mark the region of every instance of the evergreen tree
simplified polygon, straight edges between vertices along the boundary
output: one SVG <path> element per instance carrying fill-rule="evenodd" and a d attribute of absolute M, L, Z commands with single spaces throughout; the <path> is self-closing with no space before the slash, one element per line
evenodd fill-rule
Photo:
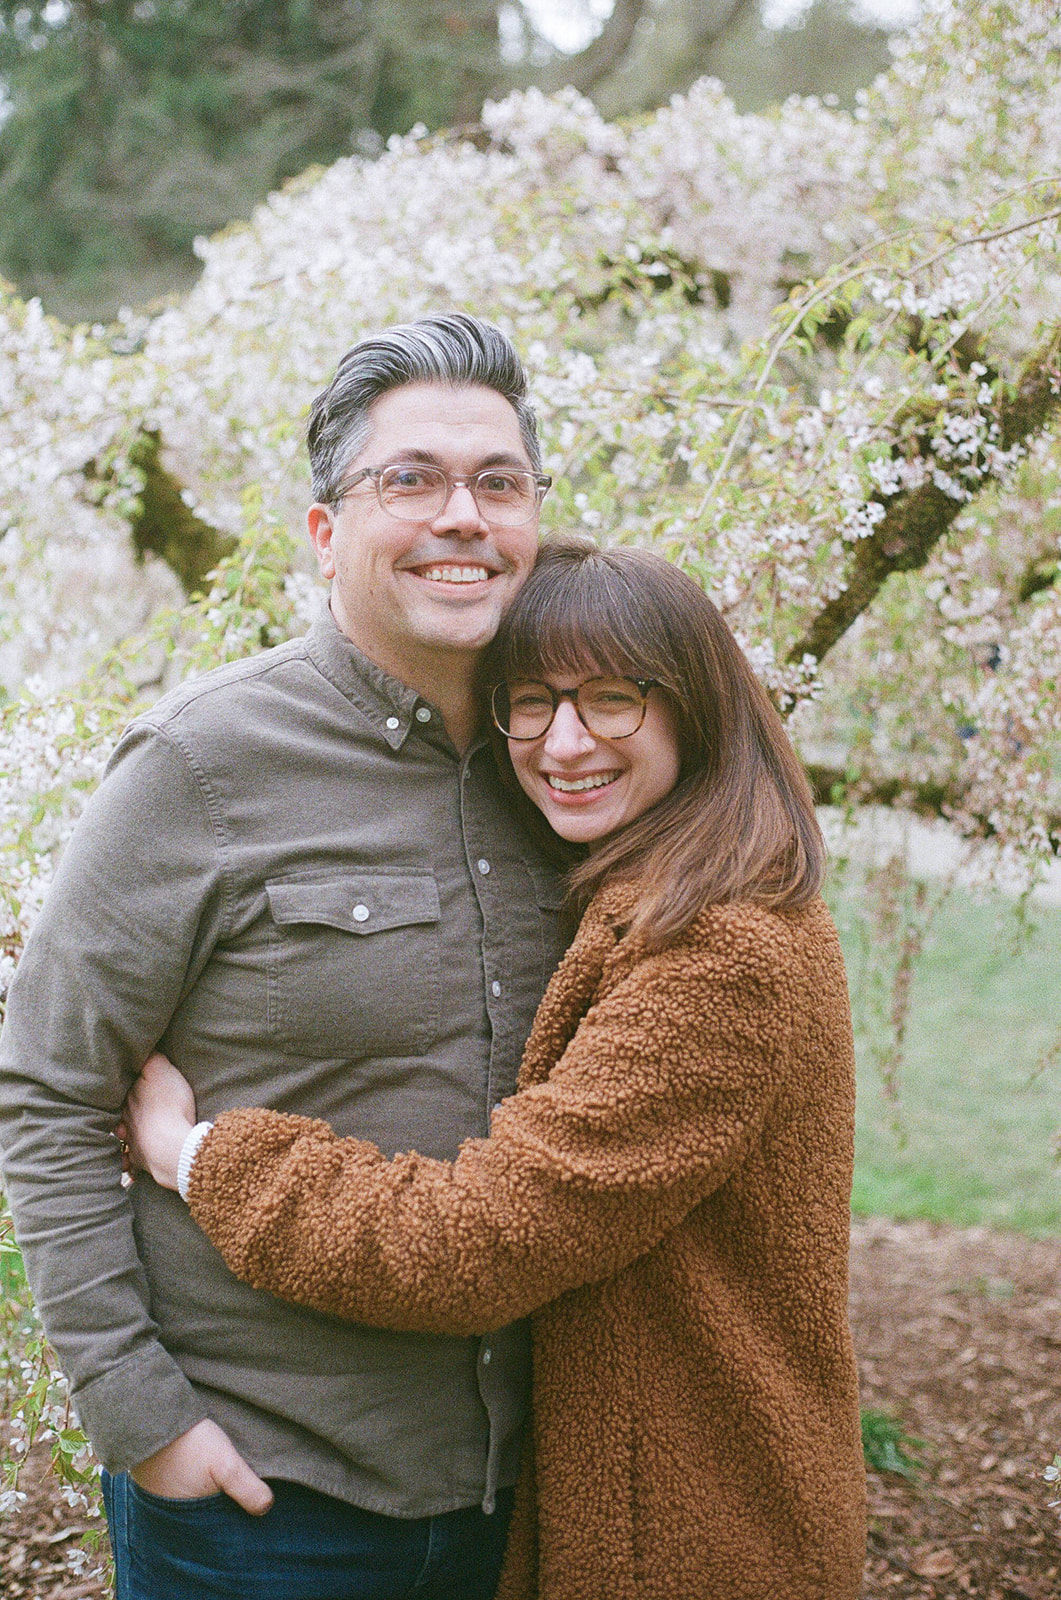
<path fill-rule="evenodd" d="M 419 121 L 433 127 L 475 116 L 500 67 L 496 0 L 431 0 L 413 9 L 394 0 L 31 0 L 0 0 L 0 76 L 6 88 L 7 117 L 0 127 L 0 271 L 68 316 L 90 308 L 112 309 L 131 278 L 149 291 L 194 275 L 192 240 L 250 212 L 273 188 L 315 163 L 328 163 L 367 139 L 367 148 Z"/>

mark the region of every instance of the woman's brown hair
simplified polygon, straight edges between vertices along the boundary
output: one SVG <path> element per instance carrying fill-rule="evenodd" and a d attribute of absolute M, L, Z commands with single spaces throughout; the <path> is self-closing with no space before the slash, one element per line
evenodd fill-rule
<path fill-rule="evenodd" d="M 657 950 L 681 934 L 705 906 L 739 899 L 781 909 L 795 909 L 818 894 L 825 871 L 825 846 L 815 816 L 809 784 L 775 710 L 717 609 L 694 581 L 663 558 L 638 549 L 570 541 L 543 545 L 532 573 L 515 600 L 483 662 L 482 682 L 488 695 L 494 683 L 591 670 L 658 681 L 674 708 L 681 755 L 680 779 L 668 796 L 595 850 L 570 873 L 571 887 L 582 903 L 607 881 L 638 881 L 642 892 L 629 930 Z M 502 761 L 507 765 L 507 749 L 500 740 Z"/>

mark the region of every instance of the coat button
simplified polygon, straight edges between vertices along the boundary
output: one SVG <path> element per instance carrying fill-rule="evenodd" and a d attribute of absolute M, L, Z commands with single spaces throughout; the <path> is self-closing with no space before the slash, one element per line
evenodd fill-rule
<path fill-rule="evenodd" d="M 426 723 L 430 721 L 432 716 L 431 710 L 426 706 L 420 706 L 415 713 L 416 719 L 422 723 Z"/>
<path fill-rule="evenodd" d="M 390 730 L 397 730 L 400 726 L 400 719 L 395 716 L 391 716 L 386 719 L 386 727 Z"/>
<path fill-rule="evenodd" d="M 355 921 L 359 923 L 363 923 L 369 918 L 370 914 L 369 908 L 363 903 L 358 903 L 353 908 L 352 914 Z"/>
<path fill-rule="evenodd" d="M 485 858 L 480 858 L 477 862 L 477 868 L 480 874 L 486 876 L 491 870 L 490 862 Z"/>
<path fill-rule="evenodd" d="M 500 982 L 495 979 L 491 984 L 491 993 L 495 998 L 500 997 L 502 990 L 502 986 Z"/>

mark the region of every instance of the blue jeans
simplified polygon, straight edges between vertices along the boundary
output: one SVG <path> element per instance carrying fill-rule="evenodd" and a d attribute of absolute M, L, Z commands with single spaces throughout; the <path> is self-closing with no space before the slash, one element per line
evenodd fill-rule
<path fill-rule="evenodd" d="M 224 1493 L 197 1500 L 170 1500 L 146 1492 L 127 1475 L 103 1474 L 103 1488 L 116 1571 L 116 1600 L 407 1600 L 492 1600 L 498 1580 L 512 1507 L 512 1490 L 500 1491 L 495 1512 L 486 1516 L 478 1506 L 420 1519 L 405 1520 L 365 1511 L 292 1482 L 272 1480 L 275 1504 L 262 1518 L 249 1515 Z"/>

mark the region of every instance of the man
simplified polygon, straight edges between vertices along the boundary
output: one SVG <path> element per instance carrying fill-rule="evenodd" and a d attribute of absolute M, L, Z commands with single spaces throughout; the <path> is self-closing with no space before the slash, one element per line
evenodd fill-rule
<path fill-rule="evenodd" d="M 498 329 L 457 314 L 392 329 L 351 349 L 313 410 L 308 434 L 315 495 L 308 527 L 332 601 L 307 636 L 175 690 L 128 730 L 68 849 L 14 980 L 0 1055 L 0 1119 L 7 1183 L 33 1287 L 83 1422 L 102 1460 L 120 1600 L 329 1599 L 358 1595 L 487 1600 L 496 1583 L 527 1395 L 529 1354 L 523 1326 L 474 1340 L 391 1334 L 300 1311 L 235 1281 L 174 1196 L 144 1179 L 123 1191 L 113 1128 L 133 1076 L 157 1042 L 191 1079 L 202 1118 L 242 1103 L 312 1114 L 381 1144 L 451 1159 L 464 1139 L 487 1133 L 492 1106 L 513 1090 L 522 1043 L 559 949 L 560 878 L 510 813 L 477 721 L 472 682 L 478 656 L 534 560 L 544 479 L 522 365 Z"/>

